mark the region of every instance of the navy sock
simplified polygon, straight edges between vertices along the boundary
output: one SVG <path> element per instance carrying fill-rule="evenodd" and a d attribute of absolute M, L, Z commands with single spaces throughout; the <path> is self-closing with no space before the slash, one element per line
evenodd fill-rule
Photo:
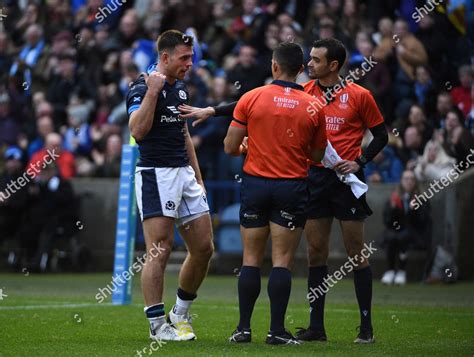
<path fill-rule="evenodd" d="M 284 332 L 284 323 L 285 315 L 291 291 L 291 273 L 288 269 L 280 267 L 274 267 L 270 274 L 268 284 L 268 294 L 270 299 L 271 309 L 271 322 L 270 331 L 277 334 Z"/>
<path fill-rule="evenodd" d="M 361 327 L 366 328 L 372 328 L 371 317 L 371 311 L 372 289 L 372 274 L 371 267 L 369 266 L 359 270 L 354 270 L 354 280 L 355 290 L 359 306 L 361 322 Z"/>
<path fill-rule="evenodd" d="M 310 323 L 309 328 L 312 330 L 324 330 L 324 314 L 325 298 L 326 294 L 324 291 L 324 285 L 323 287 L 324 279 L 328 273 L 328 268 L 326 264 L 325 266 L 309 267 L 308 280 L 308 295 L 310 303 L 311 310 L 310 315 Z M 313 289 L 311 292 L 311 287 Z"/>
<path fill-rule="evenodd" d="M 160 303 L 145 308 L 145 311 L 146 317 L 150 319 L 160 317 L 165 315 L 164 307 L 164 303 Z"/>
<path fill-rule="evenodd" d="M 260 268 L 251 266 L 242 266 L 239 277 L 238 284 L 239 307 L 240 317 L 238 328 L 240 330 L 244 328 L 250 328 L 250 322 L 255 303 L 260 293 L 261 287 L 261 281 Z"/>
<path fill-rule="evenodd" d="M 180 288 L 178 288 L 177 291 L 177 296 L 182 300 L 194 300 L 197 296 L 196 294 L 190 293 L 189 293 L 185 291 Z"/>

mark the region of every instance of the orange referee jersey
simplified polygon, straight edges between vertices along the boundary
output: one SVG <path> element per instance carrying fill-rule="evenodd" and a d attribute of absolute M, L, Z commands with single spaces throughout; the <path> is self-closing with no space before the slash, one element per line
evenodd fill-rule
<path fill-rule="evenodd" d="M 341 89 L 327 105 L 323 90 L 318 85 L 315 79 L 303 84 L 305 92 L 313 96 L 312 108 L 314 112 L 324 111 L 327 138 L 339 155 L 344 160 L 354 160 L 360 156 L 362 152 L 361 145 L 365 131 L 384 122 L 383 118 L 370 91 L 354 83 L 345 83 L 345 87 L 339 85 Z"/>
<path fill-rule="evenodd" d="M 304 178 L 308 176 L 308 160 L 311 149 L 324 149 L 327 144 L 324 121 L 324 111 L 315 114 L 310 112 L 310 103 L 315 99 L 303 91 L 303 87 L 295 83 L 275 80 L 271 84 L 251 90 L 242 96 L 234 109 L 232 126 L 243 128 L 247 127 L 248 137 L 248 151 L 243 169 L 245 173 L 255 176 L 271 178 Z"/>

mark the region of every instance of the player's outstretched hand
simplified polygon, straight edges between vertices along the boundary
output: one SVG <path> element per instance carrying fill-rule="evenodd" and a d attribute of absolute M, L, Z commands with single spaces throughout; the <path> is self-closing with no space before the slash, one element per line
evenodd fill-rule
<path fill-rule="evenodd" d="M 144 76 L 146 84 L 148 88 L 148 90 L 152 91 L 152 93 L 159 93 L 163 87 L 165 83 L 166 79 L 166 76 L 160 72 L 154 71 L 148 75 L 144 73 Z"/>
<path fill-rule="evenodd" d="M 200 108 L 183 104 L 178 107 L 181 113 L 180 118 L 184 119 L 195 118 L 192 124 L 193 127 L 207 120 L 211 116 L 215 115 L 215 111 L 212 107 Z"/>
<path fill-rule="evenodd" d="M 360 167 L 355 161 L 341 160 L 333 166 L 334 170 L 341 174 L 348 174 L 357 172 L 360 168 Z"/>

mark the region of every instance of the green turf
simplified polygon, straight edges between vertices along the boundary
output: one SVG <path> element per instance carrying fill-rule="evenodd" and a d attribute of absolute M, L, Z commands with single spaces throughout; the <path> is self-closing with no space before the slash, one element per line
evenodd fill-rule
<path fill-rule="evenodd" d="M 268 346 L 263 343 L 269 324 L 269 304 L 266 292 L 266 280 L 262 285 L 262 292 L 255 309 L 253 320 L 253 343 L 245 345 L 228 344 L 227 339 L 237 323 L 238 315 L 236 292 L 237 277 L 208 277 L 201 289 L 192 310 L 197 341 L 182 343 L 167 343 L 150 355 L 181 356 L 271 356 L 311 355 L 403 355 L 474 356 L 474 283 L 461 283 L 450 286 L 427 286 L 413 284 L 403 287 L 385 287 L 375 283 L 373 317 L 376 340 L 375 345 L 361 346 L 353 344 L 358 317 L 352 283 L 349 279 L 341 282 L 328 292 L 326 307 L 326 327 L 329 341 L 325 343 L 307 343 L 301 346 Z M 88 275 L 25 275 L 20 274 L 0 274 L 0 288 L 7 297 L 0 301 L 0 356 L 134 356 L 137 350 L 150 347 L 147 332 L 147 322 L 144 317 L 138 279 L 134 283 L 134 303 L 129 306 L 114 306 L 96 304 L 95 297 L 98 287 L 104 287 L 111 275 L 100 274 Z M 298 326 L 306 326 L 308 319 L 308 308 L 305 302 L 305 280 L 295 278 L 285 326 L 292 331 Z M 167 309 L 173 303 L 177 279 L 176 275 L 168 275 L 166 282 L 166 297 Z M 76 306 L 60 307 L 64 304 L 76 304 Z"/>

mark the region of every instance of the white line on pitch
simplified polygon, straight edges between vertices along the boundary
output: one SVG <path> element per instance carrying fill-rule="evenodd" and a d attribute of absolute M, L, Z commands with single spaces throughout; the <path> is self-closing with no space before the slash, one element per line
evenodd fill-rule
<path fill-rule="evenodd" d="M 98 307 L 105 306 L 109 307 L 114 306 L 121 306 L 110 303 L 95 303 L 73 304 L 68 303 L 66 304 L 36 305 L 12 306 L 8 306 L 0 307 L 0 310 L 24 310 L 47 309 L 73 308 L 90 307 Z M 199 308 L 217 309 L 224 310 L 238 310 L 238 306 L 226 306 L 216 305 L 198 304 Z M 434 313 L 449 316 L 474 316 L 474 313 L 468 312 L 450 312 L 438 310 Z M 416 315 L 421 314 L 425 314 L 428 312 L 422 311 L 387 310 L 382 313 L 395 314 L 412 314 Z M 340 313 L 358 313 L 357 308 L 351 309 L 330 308 L 325 311 Z M 298 307 L 290 307 L 289 310 L 308 310 L 308 308 Z M 260 310 L 268 309 L 268 306 L 255 306 L 255 309 Z M 123 306 L 139 307 L 143 307 L 143 304 L 132 304 Z M 381 313 L 377 313 L 378 316 Z"/>

